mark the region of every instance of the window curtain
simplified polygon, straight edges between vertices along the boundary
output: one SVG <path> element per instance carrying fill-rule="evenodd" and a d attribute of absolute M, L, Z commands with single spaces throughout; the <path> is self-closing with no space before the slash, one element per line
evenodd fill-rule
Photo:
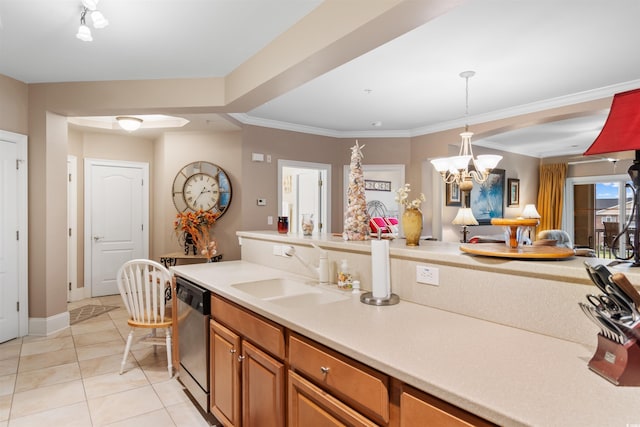
<path fill-rule="evenodd" d="M 565 182 L 567 168 L 567 164 L 552 164 L 548 165 L 541 165 L 540 169 L 539 188 L 537 202 L 537 207 L 541 217 L 539 226 L 539 230 L 548 230 L 561 229 L 562 223 L 562 213 Z"/>

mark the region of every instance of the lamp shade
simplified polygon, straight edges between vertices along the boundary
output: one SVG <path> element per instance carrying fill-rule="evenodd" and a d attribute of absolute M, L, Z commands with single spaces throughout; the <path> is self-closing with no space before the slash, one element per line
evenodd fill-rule
<path fill-rule="evenodd" d="M 616 152 L 636 150 L 640 150 L 640 89 L 635 89 L 630 91 L 619 93 L 614 96 L 609 114 L 601 132 L 594 142 L 583 155 L 592 155 Z"/>
<path fill-rule="evenodd" d="M 541 218 L 541 217 L 536 208 L 534 204 L 526 204 L 524 208 L 521 216 L 524 218 Z"/>
<path fill-rule="evenodd" d="M 142 124 L 143 120 L 139 118 L 135 117 L 127 116 L 117 116 L 116 119 L 120 127 L 125 130 L 131 132 L 136 130 L 140 128 Z"/>
<path fill-rule="evenodd" d="M 83 24 L 81 26 L 80 24 L 78 31 L 76 35 L 77 38 L 83 41 L 93 41 L 92 37 L 91 32 L 88 26 L 87 26 Z"/>
<path fill-rule="evenodd" d="M 108 21 L 100 11 L 96 10 L 91 13 L 91 17 L 93 24 L 94 28 L 99 29 L 101 29 L 107 27 L 109 23 Z"/>
<path fill-rule="evenodd" d="M 452 224 L 459 225 L 479 225 L 473 214 L 471 208 L 460 208 L 456 216 L 452 222 Z"/>

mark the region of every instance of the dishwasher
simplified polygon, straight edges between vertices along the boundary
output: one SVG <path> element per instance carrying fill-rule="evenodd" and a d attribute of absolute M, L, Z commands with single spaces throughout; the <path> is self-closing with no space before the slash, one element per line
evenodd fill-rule
<path fill-rule="evenodd" d="M 210 291 L 203 288 L 177 275 L 176 284 L 179 353 L 180 361 L 178 378 L 196 403 L 203 409 L 204 413 L 209 413 L 209 330 L 210 308 Z"/>

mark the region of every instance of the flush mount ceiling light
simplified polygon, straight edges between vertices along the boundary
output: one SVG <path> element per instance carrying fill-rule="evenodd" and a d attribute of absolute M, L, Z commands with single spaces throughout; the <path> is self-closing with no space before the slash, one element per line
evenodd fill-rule
<path fill-rule="evenodd" d="M 92 41 L 93 39 L 90 28 L 86 23 L 86 16 L 89 11 L 91 11 L 90 15 L 94 28 L 98 29 L 105 28 L 109 23 L 102 13 L 96 9 L 99 0 L 82 0 L 82 7 L 80 19 L 80 25 L 76 37 L 83 41 Z"/>
<path fill-rule="evenodd" d="M 117 116 L 116 119 L 120 127 L 125 130 L 131 132 L 136 130 L 140 128 L 143 122 L 143 120 L 139 118 L 130 116 Z"/>

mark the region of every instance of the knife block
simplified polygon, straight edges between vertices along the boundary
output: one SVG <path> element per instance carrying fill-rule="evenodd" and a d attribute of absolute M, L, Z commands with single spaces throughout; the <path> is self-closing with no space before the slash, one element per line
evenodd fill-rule
<path fill-rule="evenodd" d="M 598 333 L 598 345 L 595 354 L 589 362 L 588 367 L 593 371 L 614 384 L 622 386 L 636 386 L 640 385 L 640 345 L 636 339 L 630 339 L 626 344 L 620 344 L 613 341 Z"/>

